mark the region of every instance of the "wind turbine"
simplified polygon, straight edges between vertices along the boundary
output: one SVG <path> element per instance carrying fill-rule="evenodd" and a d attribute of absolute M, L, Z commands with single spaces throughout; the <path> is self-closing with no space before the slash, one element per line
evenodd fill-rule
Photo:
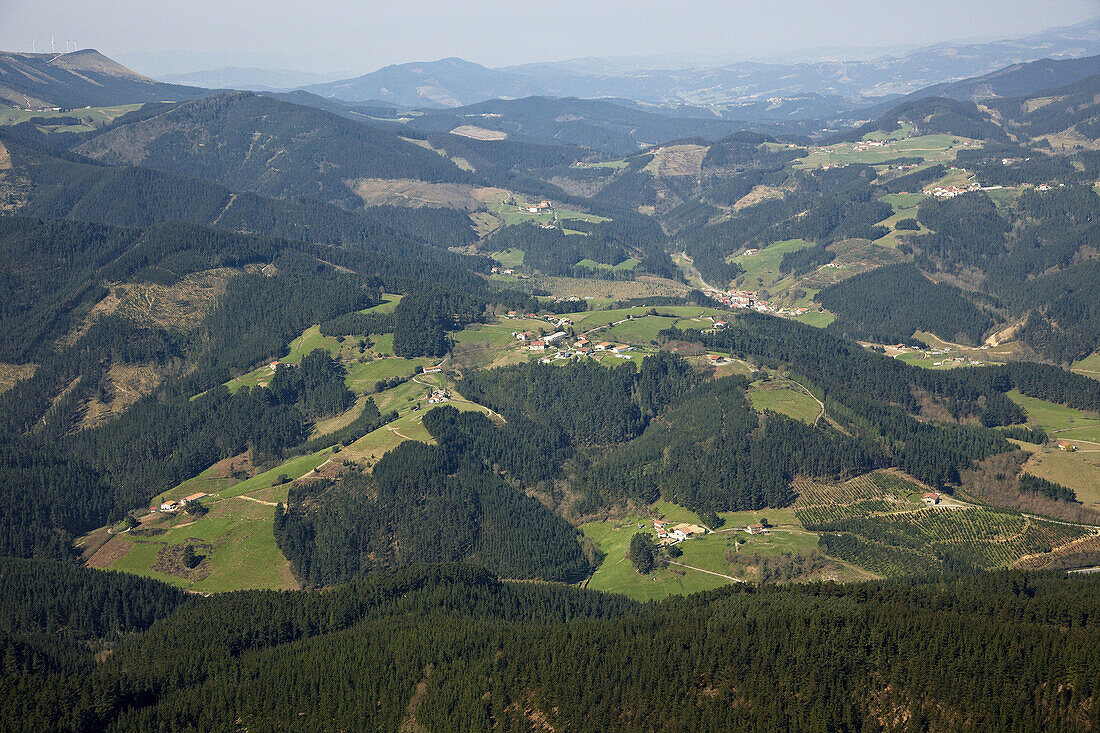
<path fill-rule="evenodd" d="M 37 40 L 36 38 L 32 40 L 32 54 L 36 54 L 36 44 Z"/>
<path fill-rule="evenodd" d="M 55 53 L 55 43 L 54 38 L 51 34 L 51 53 Z"/>

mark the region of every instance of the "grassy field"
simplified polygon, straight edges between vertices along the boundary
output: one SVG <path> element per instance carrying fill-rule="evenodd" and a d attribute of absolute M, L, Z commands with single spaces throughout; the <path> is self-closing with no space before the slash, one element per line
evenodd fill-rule
<path fill-rule="evenodd" d="M 386 334 L 370 334 L 369 337 L 374 344 L 373 349 L 377 354 L 384 356 L 394 356 L 393 345 L 393 333 Z"/>
<path fill-rule="evenodd" d="M 546 329 L 551 325 L 544 321 L 536 322 L 534 328 L 531 321 L 525 320 L 508 320 L 500 324 L 472 324 L 460 331 L 455 333 L 451 336 L 457 344 L 480 344 L 500 346 L 508 346 L 514 342 L 518 343 L 512 333 L 518 331 L 533 330 L 537 328 Z"/>
<path fill-rule="evenodd" d="M 517 195 L 503 189 L 487 189 L 482 202 L 487 211 L 507 226 L 525 223 L 539 224 L 553 223 L 557 220 L 576 220 L 594 223 L 608 221 L 608 218 L 565 208 L 559 208 L 532 213 L 525 210 L 527 206 L 538 204 L 538 200 L 528 201 L 518 198 Z"/>
<path fill-rule="evenodd" d="M 297 587 L 287 561 L 276 545 L 273 533 L 273 506 L 242 498 L 211 502 L 207 515 L 194 521 L 187 514 L 166 519 L 162 526 L 166 532 L 150 537 L 137 537 L 130 533 L 114 537 L 111 541 L 121 546 L 116 549 L 123 555 L 108 566 L 112 569 L 158 579 L 191 590 L 202 592 L 219 592 L 248 589 L 283 589 Z M 209 572 L 204 577 L 191 579 L 153 569 L 158 555 L 165 546 L 196 543 L 212 545 L 214 549 L 204 562 Z M 159 517 L 148 525 L 158 525 Z"/>
<path fill-rule="evenodd" d="M 320 325 L 314 325 L 309 328 L 300 336 L 292 341 L 289 347 L 289 353 L 280 360 L 286 363 L 298 363 L 307 354 L 317 349 L 324 349 L 335 357 L 339 354 L 341 346 L 337 337 L 323 336 L 320 331 Z"/>
<path fill-rule="evenodd" d="M 793 320 L 812 326 L 820 328 L 824 328 L 834 321 L 836 317 L 833 313 L 826 311 L 812 311 L 793 317 Z"/>
<path fill-rule="evenodd" d="M 738 263 L 745 271 L 738 279 L 748 288 L 761 287 L 770 288 L 780 279 L 779 266 L 784 254 L 800 250 L 812 246 L 810 242 L 800 239 L 795 239 L 775 243 L 751 255 L 740 255 L 734 258 L 734 262 Z"/>
<path fill-rule="evenodd" d="M 797 384 L 784 380 L 771 380 L 764 382 L 754 382 L 747 394 L 755 411 L 773 410 L 810 424 L 815 423 L 821 411 L 819 404 Z"/>
<path fill-rule="evenodd" d="M 630 539 L 637 531 L 655 535 L 652 519 L 661 518 L 674 524 L 682 522 L 697 524 L 699 520 L 695 513 L 672 503 L 661 501 L 647 511 L 612 520 L 586 523 L 581 528 L 584 534 L 596 542 L 606 556 L 586 586 L 591 589 L 621 593 L 637 600 L 659 600 L 672 595 L 681 595 L 719 587 L 736 581 L 727 576 L 735 577 L 725 559 L 726 552 L 732 548 L 745 554 L 775 556 L 784 554 L 817 551 L 818 535 L 804 530 L 791 509 L 769 509 L 753 512 L 730 512 L 719 514 L 726 522 L 719 531 L 683 541 L 678 545 L 684 554 L 674 562 L 681 563 L 643 575 L 636 572 L 627 558 Z M 747 525 L 757 523 L 764 518 L 774 527 L 769 534 L 749 535 L 743 531 Z"/>
<path fill-rule="evenodd" d="M 525 251 L 518 249 L 511 249 L 494 253 L 490 256 L 501 264 L 502 267 L 512 269 L 522 266 L 525 255 Z"/>
<path fill-rule="evenodd" d="M 56 112 L 51 110 L 41 111 L 24 110 L 12 108 L 0 108 L 0 125 L 12 125 L 19 124 L 33 118 L 75 117 L 81 119 L 83 124 L 58 126 L 54 131 L 63 132 L 86 132 L 104 125 L 129 112 L 140 108 L 142 104 L 130 104 Z M 46 127 L 51 127 L 47 121 Z"/>
<path fill-rule="evenodd" d="M 383 302 L 370 308 L 364 309 L 360 312 L 367 313 L 388 313 L 393 311 L 402 298 L 402 295 L 392 294 L 383 294 Z"/>
<path fill-rule="evenodd" d="M 908 364 L 932 370 L 946 370 L 968 365 L 966 361 L 953 360 L 949 355 L 931 355 L 922 351 L 910 351 L 904 353 L 898 354 L 895 358 Z"/>
<path fill-rule="evenodd" d="M 637 573 L 627 558 L 627 552 L 631 538 L 635 533 L 643 531 L 655 536 L 650 514 L 638 514 L 615 520 L 587 523 L 581 527 L 583 533 L 597 543 L 606 556 L 586 586 L 595 590 L 621 593 L 637 600 L 659 600 L 672 595 L 683 595 L 724 586 L 734 581 L 723 577 L 674 566 L 646 575 Z M 708 535 L 704 538 L 683 541 L 684 556 L 678 560 L 687 564 L 695 564 L 684 560 L 689 555 L 687 545 L 694 543 L 714 545 L 712 547 L 692 548 L 692 556 L 702 568 L 726 575 L 728 570 L 722 556 L 729 540 L 724 535 Z M 698 518 L 694 513 L 676 506 L 674 511 L 663 511 L 668 521 L 698 523 Z M 674 505 L 664 504 L 666 510 Z"/>
<path fill-rule="evenodd" d="M 1042 446 L 1014 441 L 1033 454 L 1025 466 L 1025 472 L 1066 486 L 1074 490 L 1080 502 L 1095 509 L 1100 509 L 1100 452 L 1091 452 L 1079 450 L 1075 452 L 1066 452 L 1047 446 Z"/>
<path fill-rule="evenodd" d="M 1095 415 L 1041 400 L 1024 396 L 1014 390 L 1007 395 L 1028 412 L 1029 421 L 1038 424 L 1045 429 L 1054 441 L 1069 441 L 1078 448 L 1075 452 L 1061 451 L 1053 441 L 1043 446 L 1022 444 L 1032 455 L 1025 467 L 1026 472 L 1064 485 L 1074 490 L 1082 503 L 1100 509 L 1100 419 Z"/>
<path fill-rule="evenodd" d="M 221 498 L 238 497 L 277 484 L 280 476 L 285 475 L 289 481 L 302 477 L 328 460 L 334 454 L 330 447 L 314 453 L 292 458 L 270 470 L 240 482 L 221 492 Z"/>
<path fill-rule="evenodd" d="M 1026 411 L 1030 421 L 1038 424 L 1049 432 L 1054 432 L 1060 436 L 1065 432 L 1075 435 L 1087 434 L 1083 439 L 1100 440 L 1100 436 L 1088 431 L 1095 431 L 1100 424 L 1100 416 L 1031 397 L 1024 396 L 1014 389 L 1006 394 Z"/>
<path fill-rule="evenodd" d="M 417 366 L 426 367 L 434 364 L 439 360 L 423 358 L 409 359 L 394 357 L 379 359 L 369 362 L 348 364 L 345 381 L 349 389 L 356 394 L 362 395 L 372 391 L 376 382 L 393 377 L 405 377 L 413 374 Z"/>
<path fill-rule="evenodd" d="M 634 345 L 647 345 L 657 340 L 657 336 L 660 331 L 670 327 L 680 319 L 675 317 L 645 316 L 618 324 L 600 332 L 600 339 Z"/>
<path fill-rule="evenodd" d="M 901 193 L 897 194 L 887 194 L 878 200 L 891 204 L 894 210 L 893 214 L 877 224 L 887 227 L 892 231 L 874 242 L 882 246 L 896 247 L 904 236 L 925 234 L 931 231 L 922 225 L 916 230 L 895 230 L 897 222 L 903 219 L 916 219 L 918 205 L 928 197 L 923 194 L 919 193 Z"/>
<path fill-rule="evenodd" d="M 794 166 L 798 168 L 817 168 L 825 165 L 860 164 L 881 165 L 892 159 L 900 157 L 919 157 L 930 162 L 942 162 L 954 159 L 956 149 L 962 147 L 968 142 L 974 142 L 961 137 L 941 134 L 934 134 L 898 139 L 885 138 L 889 143 L 881 147 L 870 147 L 866 150 L 856 150 L 854 143 L 842 143 L 820 149 L 811 153 Z M 866 136 L 870 139 L 882 136 Z"/>
<path fill-rule="evenodd" d="M 199 518 L 182 512 L 178 514 L 154 513 L 143 518 L 141 528 L 162 532 L 148 537 L 127 533 L 114 536 L 103 549 L 111 561 L 95 565 L 155 578 L 198 592 L 219 592 L 247 589 L 281 589 L 297 587 L 287 561 L 276 545 L 273 534 L 274 504 L 279 501 L 286 502 L 289 483 L 277 481 L 284 474 L 289 481 L 304 476 L 332 456 L 331 448 L 313 454 L 293 458 L 273 469 L 242 481 L 212 477 L 215 466 L 153 500 L 155 504 L 197 491 L 211 493 L 201 501 L 210 511 Z M 207 554 L 200 576 L 188 577 L 153 569 L 158 557 L 164 547 L 197 543 L 212 546 L 212 554 L 200 547 L 199 554 Z"/>
<path fill-rule="evenodd" d="M 633 270 L 641 261 L 635 258 L 629 258 L 619 263 L 614 265 L 602 263 L 589 259 L 582 260 L 576 263 L 576 266 L 596 270 L 606 269 L 607 270 Z"/>
<path fill-rule="evenodd" d="M 1094 353 L 1072 365 L 1071 370 L 1077 373 L 1097 379 L 1100 379 L 1100 353 Z"/>

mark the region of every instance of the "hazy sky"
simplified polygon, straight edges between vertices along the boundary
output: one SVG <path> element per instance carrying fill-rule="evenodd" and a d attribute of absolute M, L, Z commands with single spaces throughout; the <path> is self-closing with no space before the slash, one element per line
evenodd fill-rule
<path fill-rule="evenodd" d="M 1021 35 L 1050 27 L 1075 23 L 1100 14 L 1100 0 L 844 0 L 560 0 L 536 2 L 483 0 L 185 0 L 0 0 L 0 49 L 27 50 L 36 36 L 39 50 L 48 49 L 52 34 L 60 51 L 67 38 L 110 55 L 180 50 L 202 54 L 191 57 L 189 66 L 258 65 L 320 72 L 354 70 L 365 73 L 387 64 L 456 56 L 491 66 L 580 57 L 684 52 L 746 58 L 783 55 L 799 48 L 909 46 L 956 39 Z"/>

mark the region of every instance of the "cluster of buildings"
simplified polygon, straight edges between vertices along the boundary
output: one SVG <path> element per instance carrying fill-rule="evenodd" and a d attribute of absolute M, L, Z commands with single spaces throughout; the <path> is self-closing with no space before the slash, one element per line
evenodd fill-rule
<path fill-rule="evenodd" d="M 680 523 L 672 526 L 667 522 L 659 520 L 653 520 L 653 526 L 656 532 L 658 539 L 658 543 L 664 545 L 673 544 L 688 539 L 692 536 L 706 534 L 708 530 L 704 527 L 698 525 L 686 523 Z"/>
<path fill-rule="evenodd" d="M 708 288 L 703 291 L 710 298 L 728 307 L 736 309 L 746 308 L 760 312 L 787 318 L 791 318 L 808 313 L 810 309 L 805 307 L 790 308 L 773 305 L 763 300 L 758 300 L 756 291 L 724 291 Z M 716 321 L 713 328 L 718 329 L 726 327 L 726 321 Z M 846 267 L 840 264 L 841 268 Z"/>
<path fill-rule="evenodd" d="M 865 152 L 872 148 L 878 148 L 885 147 L 886 143 L 882 141 L 862 141 L 851 146 L 854 152 Z"/>
<path fill-rule="evenodd" d="M 428 396 L 428 404 L 440 404 L 448 401 L 452 398 L 447 390 L 435 390 Z"/>
<path fill-rule="evenodd" d="M 955 197 L 971 191 L 980 190 L 981 186 L 977 183 L 970 183 L 966 187 L 958 186 L 938 186 L 931 189 L 930 194 L 934 197 L 942 199 L 947 199 Z"/>
<path fill-rule="evenodd" d="M 556 348 L 555 354 L 542 358 L 543 363 L 556 359 L 566 359 L 574 357 L 591 357 L 597 352 L 605 352 L 628 359 L 633 357 L 627 353 L 634 350 L 632 346 L 607 342 L 593 343 L 585 336 L 576 337 L 571 343 L 567 343 L 569 336 L 567 331 L 559 330 L 547 335 L 540 335 L 531 331 L 513 332 L 513 337 L 526 346 L 527 350 L 534 352 L 546 352 Z M 571 319 L 560 319 L 557 325 L 572 325 Z"/>
<path fill-rule="evenodd" d="M 188 504 L 192 502 L 198 501 L 209 495 L 201 492 L 197 492 L 183 498 L 178 501 L 172 500 L 164 501 L 157 507 L 150 507 L 150 513 L 159 511 L 171 513 L 179 510 L 183 508 Z"/>
<path fill-rule="evenodd" d="M 552 203 L 548 200 L 543 200 L 537 204 L 529 204 L 523 207 L 524 211 L 531 213 L 539 213 L 551 210 L 552 208 Z"/>

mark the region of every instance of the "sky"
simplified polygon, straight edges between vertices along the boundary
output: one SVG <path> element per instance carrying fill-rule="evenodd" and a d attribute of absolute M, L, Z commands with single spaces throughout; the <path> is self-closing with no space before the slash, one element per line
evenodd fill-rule
<path fill-rule="evenodd" d="M 28 52 L 35 37 L 39 51 L 49 50 L 51 36 L 60 52 L 71 39 L 81 48 L 95 48 L 109 56 L 145 60 L 147 73 L 161 73 L 152 66 L 168 64 L 182 72 L 227 65 L 279 68 L 322 73 L 348 72 L 365 73 L 389 64 L 457 56 L 489 67 L 585 57 L 687 53 L 720 57 L 728 60 L 779 57 L 826 47 L 835 49 L 897 46 L 901 50 L 944 41 L 1009 37 L 1083 21 L 1100 14 L 1100 0 L 919 0 L 561 0 L 534 2 L 487 0 L 143 0 L 0 0 L 0 50 Z"/>

